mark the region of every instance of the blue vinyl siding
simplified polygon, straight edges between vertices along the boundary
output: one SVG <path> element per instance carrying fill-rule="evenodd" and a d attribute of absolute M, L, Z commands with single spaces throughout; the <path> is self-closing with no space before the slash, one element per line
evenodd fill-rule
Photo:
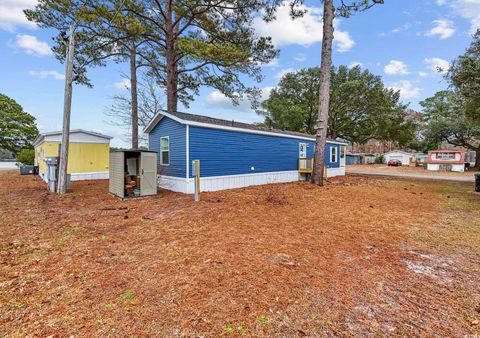
<path fill-rule="evenodd" d="M 169 118 L 164 117 L 160 121 L 149 134 L 149 150 L 158 152 L 157 158 L 158 174 L 162 175 L 180 177 L 186 177 L 186 126 Z M 170 165 L 166 166 L 160 164 L 160 137 L 169 136 L 170 156 Z"/>
<path fill-rule="evenodd" d="M 200 159 L 201 163 L 201 176 L 205 177 L 283 171 L 298 170 L 299 143 L 307 143 L 307 157 L 314 157 L 314 141 L 289 138 L 278 136 L 263 135 L 190 126 L 189 130 L 190 154 L 190 160 Z M 338 147 L 338 156 L 340 156 L 339 145 L 328 144 L 325 156 L 327 167 L 339 167 L 339 157 L 336 164 L 330 163 L 330 147 Z"/>
<path fill-rule="evenodd" d="M 326 147 L 325 158 L 325 164 L 327 168 L 339 168 L 340 166 L 340 145 L 338 144 L 327 143 Z M 334 163 L 331 162 L 331 154 L 332 148 L 337 148 L 337 155 L 336 162 Z"/>

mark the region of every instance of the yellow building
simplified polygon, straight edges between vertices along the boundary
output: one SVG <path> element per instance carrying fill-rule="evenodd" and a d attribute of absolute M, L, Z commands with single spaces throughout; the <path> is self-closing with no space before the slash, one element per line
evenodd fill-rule
<path fill-rule="evenodd" d="M 109 162 L 110 140 L 112 137 L 98 133 L 80 129 L 70 130 L 69 151 L 67 173 L 71 174 L 71 180 L 109 179 Z M 59 152 L 62 136 L 62 131 L 56 132 L 49 132 L 38 135 L 34 142 L 35 154 L 35 165 L 39 165 L 39 175 L 46 181 L 47 167 L 45 162 L 45 158 L 55 156 L 59 156 Z"/>

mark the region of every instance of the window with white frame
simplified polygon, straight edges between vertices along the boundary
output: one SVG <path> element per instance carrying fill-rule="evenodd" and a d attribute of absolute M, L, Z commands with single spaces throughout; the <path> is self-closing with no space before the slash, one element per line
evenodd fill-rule
<path fill-rule="evenodd" d="M 330 162 L 332 163 L 336 163 L 337 161 L 337 156 L 338 156 L 337 152 L 337 148 L 336 146 L 332 146 L 330 149 Z"/>
<path fill-rule="evenodd" d="M 439 160 L 451 160 L 455 159 L 455 153 L 436 153 L 436 159 Z"/>
<path fill-rule="evenodd" d="M 170 164 L 169 149 L 169 137 L 167 136 L 163 137 L 161 137 L 160 142 L 160 164 L 163 165 L 168 165 Z"/>
<path fill-rule="evenodd" d="M 305 143 L 299 143 L 299 158 L 306 158 L 307 156 L 307 144 Z"/>

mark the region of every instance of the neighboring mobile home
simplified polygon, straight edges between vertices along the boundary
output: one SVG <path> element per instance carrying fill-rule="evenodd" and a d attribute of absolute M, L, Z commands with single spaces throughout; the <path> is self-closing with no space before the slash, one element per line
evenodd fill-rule
<path fill-rule="evenodd" d="M 69 156 L 68 160 L 67 173 L 71 174 L 71 180 L 109 179 L 109 161 L 110 141 L 112 137 L 98 133 L 80 129 L 70 130 L 69 149 Z M 62 136 L 62 131 L 48 132 L 38 135 L 34 142 L 35 154 L 35 165 L 39 165 L 39 175 L 45 180 L 47 180 L 47 166 L 44 160 L 48 157 L 58 157 Z"/>
<path fill-rule="evenodd" d="M 464 150 L 456 150 L 450 149 L 448 150 L 436 150 L 428 152 L 427 167 L 428 170 L 435 171 L 443 170 L 447 171 L 464 172 L 465 170 L 465 154 Z"/>
<path fill-rule="evenodd" d="M 145 129 L 148 134 L 149 150 L 158 152 L 158 185 L 169 190 L 186 193 L 194 193 L 194 181 L 191 174 L 191 160 L 200 160 L 201 191 L 211 191 L 272 183 L 297 181 L 306 178 L 299 171 L 300 158 L 310 158 L 314 157 L 315 137 L 309 134 L 269 129 L 249 124 L 178 112 L 174 113 L 161 112 L 155 116 Z M 346 143 L 333 140 L 329 140 L 326 147 L 325 159 L 327 177 L 345 175 L 345 157 Z"/>

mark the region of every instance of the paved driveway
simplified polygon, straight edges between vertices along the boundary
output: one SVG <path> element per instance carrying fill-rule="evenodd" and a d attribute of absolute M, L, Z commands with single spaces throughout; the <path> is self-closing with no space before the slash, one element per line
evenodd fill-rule
<path fill-rule="evenodd" d="M 411 178 L 420 179 L 437 180 L 461 182 L 474 182 L 474 176 L 475 172 L 456 173 L 448 172 L 436 172 L 428 171 L 423 168 L 399 167 L 388 167 L 384 165 L 352 165 L 346 167 L 346 173 L 352 175 L 380 176 L 389 177 Z"/>

